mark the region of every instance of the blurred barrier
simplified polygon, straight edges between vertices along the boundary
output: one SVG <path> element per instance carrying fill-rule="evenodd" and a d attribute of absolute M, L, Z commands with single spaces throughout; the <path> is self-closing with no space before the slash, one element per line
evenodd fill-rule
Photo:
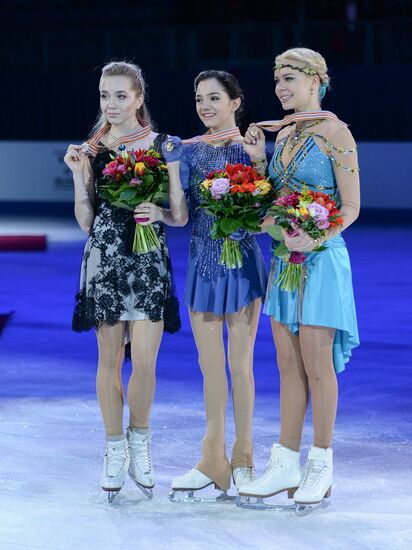
<path fill-rule="evenodd" d="M 6 212 L 8 203 L 12 209 L 22 201 L 30 210 L 35 202 L 40 212 L 42 203 L 62 203 L 62 208 L 49 211 L 50 214 L 64 213 L 66 210 L 72 212 L 73 188 L 71 172 L 62 161 L 67 147 L 67 142 L 24 142 L 0 142 L 0 164 L 2 168 L 0 179 L 0 195 L 1 211 Z M 412 177 L 410 169 L 410 160 L 412 156 L 412 142 L 360 142 L 358 146 L 361 172 L 362 208 L 412 209 Z M 47 215 L 47 206 L 44 211 Z"/>

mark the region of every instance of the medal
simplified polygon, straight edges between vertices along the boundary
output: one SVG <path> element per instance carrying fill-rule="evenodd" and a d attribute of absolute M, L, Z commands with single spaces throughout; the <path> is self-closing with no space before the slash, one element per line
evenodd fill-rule
<path fill-rule="evenodd" d="M 170 140 L 166 143 L 165 148 L 165 149 L 168 153 L 169 152 L 173 151 L 174 147 L 174 144 L 172 140 Z"/>

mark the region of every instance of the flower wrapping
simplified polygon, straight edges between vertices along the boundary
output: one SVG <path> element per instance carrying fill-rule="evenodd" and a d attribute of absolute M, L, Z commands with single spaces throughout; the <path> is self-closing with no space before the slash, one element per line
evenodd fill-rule
<path fill-rule="evenodd" d="M 127 151 L 123 144 L 116 155 L 111 155 L 112 160 L 106 165 L 102 172 L 106 183 L 102 187 L 100 196 L 116 207 L 134 211 L 135 207 L 144 202 L 152 202 L 156 204 L 162 204 L 167 200 L 168 178 L 167 166 L 162 162 L 160 154 L 152 149 L 146 150 Z M 141 254 L 153 251 L 160 247 L 160 243 L 152 224 L 143 226 L 136 222 L 136 227 L 133 246 L 133 252 Z"/>
<path fill-rule="evenodd" d="M 343 219 L 340 214 L 335 197 L 319 192 L 313 192 L 304 187 L 301 192 L 296 192 L 276 199 L 267 213 L 275 218 L 275 225 L 267 231 L 276 240 L 281 241 L 279 245 L 275 250 L 275 255 L 280 257 L 287 265 L 275 282 L 282 290 L 292 292 L 301 287 L 303 271 L 303 265 L 307 256 L 304 252 L 289 251 L 283 241 L 283 237 L 280 228 L 287 230 L 291 236 L 295 231 L 292 225 L 297 226 L 314 239 L 324 237 L 328 228 L 333 228 L 343 224 Z M 310 252 L 319 253 L 327 249 L 323 245 Z"/>
<path fill-rule="evenodd" d="M 241 229 L 260 233 L 260 221 L 273 201 L 274 193 L 270 182 L 256 172 L 253 167 L 239 163 L 234 165 L 227 164 L 224 170 L 217 170 L 208 174 L 206 179 L 200 184 L 201 194 L 201 202 L 200 207 L 216 218 L 211 228 L 211 237 L 215 239 L 224 239 L 223 247 L 219 263 L 229 269 L 241 268 L 243 264 L 239 241 L 230 238 L 230 235 Z"/>

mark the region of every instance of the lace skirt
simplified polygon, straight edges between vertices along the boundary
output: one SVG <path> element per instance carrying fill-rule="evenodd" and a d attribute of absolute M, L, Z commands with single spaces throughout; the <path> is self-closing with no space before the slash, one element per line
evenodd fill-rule
<path fill-rule="evenodd" d="M 160 249 L 146 254 L 137 254 L 132 252 L 135 224 L 132 213 L 103 203 L 99 207 L 92 231 L 86 243 L 81 267 L 80 288 L 77 294 L 72 326 L 76 332 L 87 331 L 93 328 L 97 329 L 102 325 L 112 326 L 121 321 L 148 319 L 153 322 L 164 321 L 165 331 L 172 333 L 178 331 L 181 326 L 178 302 L 174 286 L 171 263 L 163 225 L 159 223 L 152 224 L 160 240 Z"/>

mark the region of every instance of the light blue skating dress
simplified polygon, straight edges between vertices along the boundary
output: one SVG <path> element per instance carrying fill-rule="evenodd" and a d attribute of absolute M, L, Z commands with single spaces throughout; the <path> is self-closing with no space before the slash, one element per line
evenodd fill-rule
<path fill-rule="evenodd" d="M 340 372 L 344 370 L 346 362 L 350 359 L 353 348 L 359 345 L 357 321 L 352 282 L 350 260 L 344 239 L 339 235 L 323 243 L 328 249 L 319 253 L 307 253 L 304 265 L 304 280 L 301 289 L 293 292 L 283 291 L 274 282 L 286 266 L 280 258 L 273 256 L 265 307 L 265 312 L 279 322 L 288 325 L 289 330 L 295 334 L 299 334 L 299 324 L 331 327 L 337 329 L 333 347 L 333 359 L 335 371 Z M 309 136 L 286 169 L 282 162 L 281 157 L 287 138 L 280 140 L 275 148 L 274 155 L 269 167 L 270 177 L 276 189 L 284 194 L 302 190 L 303 185 L 314 192 L 318 191 L 339 197 L 331 159 L 317 145 L 313 137 Z M 272 255 L 278 243 L 274 242 L 272 246 Z"/>

